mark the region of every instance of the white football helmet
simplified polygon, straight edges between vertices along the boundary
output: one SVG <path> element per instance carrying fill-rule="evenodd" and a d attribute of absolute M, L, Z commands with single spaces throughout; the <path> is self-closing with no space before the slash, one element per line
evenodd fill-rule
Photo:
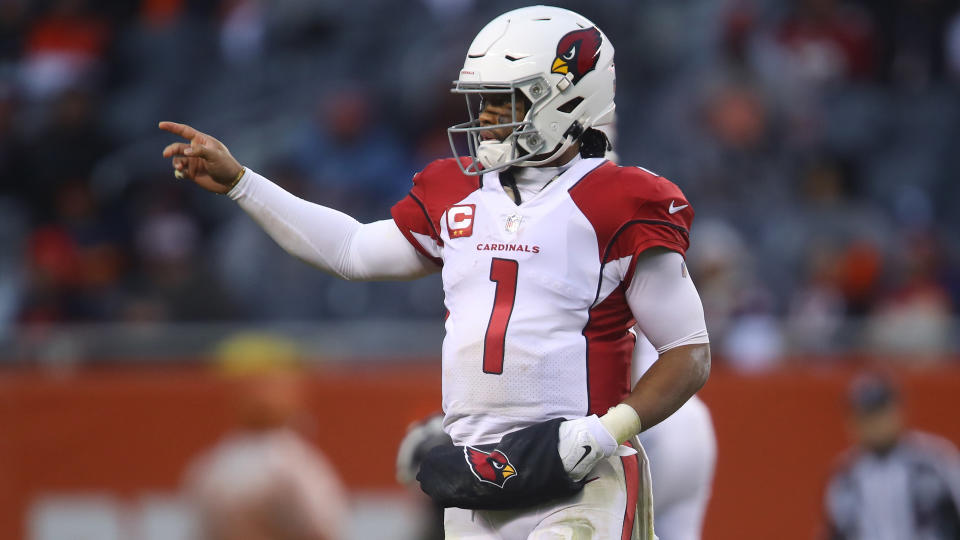
<path fill-rule="evenodd" d="M 504 13 L 485 26 L 471 44 L 463 67 L 452 91 L 466 96 L 470 120 L 447 129 L 453 155 L 459 159 L 454 134 L 466 134 L 470 162 L 458 161 L 465 174 L 474 175 L 506 169 L 511 166 L 535 166 L 549 163 L 576 142 L 585 130 L 611 122 L 614 115 L 615 76 L 613 47 L 608 38 L 590 21 L 577 13 L 556 7 L 532 6 Z M 511 94 L 514 111 L 511 123 L 495 126 L 513 128 L 512 133 L 503 140 L 482 140 L 479 133 L 492 127 L 480 125 L 478 116 L 483 107 L 474 102 L 483 94 Z M 530 101 L 530 106 L 523 119 L 516 117 L 517 90 Z"/>

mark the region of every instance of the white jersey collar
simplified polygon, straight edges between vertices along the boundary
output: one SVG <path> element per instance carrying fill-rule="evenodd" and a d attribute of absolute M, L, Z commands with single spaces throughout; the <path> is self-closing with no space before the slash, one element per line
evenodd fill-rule
<path fill-rule="evenodd" d="M 605 158 L 583 158 L 577 155 L 570 162 L 559 167 L 531 167 L 515 168 L 513 174 L 521 194 L 522 201 L 527 201 L 538 193 L 554 180 L 563 181 L 571 179 L 575 182 L 605 162 Z M 498 190 L 504 190 L 500 183 L 499 172 L 490 172 L 483 175 L 483 189 Z"/>

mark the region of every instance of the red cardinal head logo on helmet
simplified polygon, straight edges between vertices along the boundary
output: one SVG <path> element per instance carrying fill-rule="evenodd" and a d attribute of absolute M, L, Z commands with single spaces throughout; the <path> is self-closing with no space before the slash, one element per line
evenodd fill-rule
<path fill-rule="evenodd" d="M 583 76 L 594 69 L 599 59 L 602 36 L 596 26 L 570 32 L 563 36 L 557 46 L 556 57 L 551 69 L 551 73 L 558 73 L 563 75 L 572 74 L 572 81 L 575 85 Z"/>
<path fill-rule="evenodd" d="M 507 479 L 517 476 L 517 472 L 505 455 L 497 449 L 489 453 L 467 446 L 464 450 L 466 460 L 475 476 L 481 481 L 490 483 L 502 488 Z"/>

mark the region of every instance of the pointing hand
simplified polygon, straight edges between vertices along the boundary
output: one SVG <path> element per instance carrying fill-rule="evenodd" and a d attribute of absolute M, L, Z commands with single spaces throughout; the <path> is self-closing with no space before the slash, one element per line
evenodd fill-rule
<path fill-rule="evenodd" d="M 243 169 L 224 144 L 215 138 L 199 131 L 188 125 L 173 122 L 163 121 L 158 124 L 159 128 L 187 139 L 190 143 L 176 142 L 169 145 L 163 150 L 163 157 L 171 159 L 178 178 L 182 175 L 211 192 L 225 194 L 235 185 Z"/>

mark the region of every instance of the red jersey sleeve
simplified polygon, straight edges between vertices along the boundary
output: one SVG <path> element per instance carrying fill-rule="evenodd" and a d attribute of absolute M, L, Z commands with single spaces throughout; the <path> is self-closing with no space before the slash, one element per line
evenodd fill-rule
<path fill-rule="evenodd" d="M 602 263 L 631 256 L 635 257 L 646 250 L 655 247 L 663 247 L 684 255 L 689 246 L 689 232 L 694 216 L 693 208 L 680 189 L 670 181 L 643 169 L 634 167 L 620 167 L 608 162 L 585 177 L 569 191 L 580 209 L 592 224 L 597 234 L 599 254 Z M 632 263 L 628 275 L 632 277 Z"/>
<path fill-rule="evenodd" d="M 408 241 L 422 254 L 438 264 L 442 264 L 440 257 L 420 240 L 428 238 L 438 246 L 442 246 L 443 242 L 440 236 L 440 220 L 448 208 L 465 198 L 480 187 L 480 177 L 464 175 L 456 161 L 452 158 L 433 161 L 413 177 L 413 186 L 407 196 L 402 199 L 392 207 L 391 214 L 398 227 Z"/>

